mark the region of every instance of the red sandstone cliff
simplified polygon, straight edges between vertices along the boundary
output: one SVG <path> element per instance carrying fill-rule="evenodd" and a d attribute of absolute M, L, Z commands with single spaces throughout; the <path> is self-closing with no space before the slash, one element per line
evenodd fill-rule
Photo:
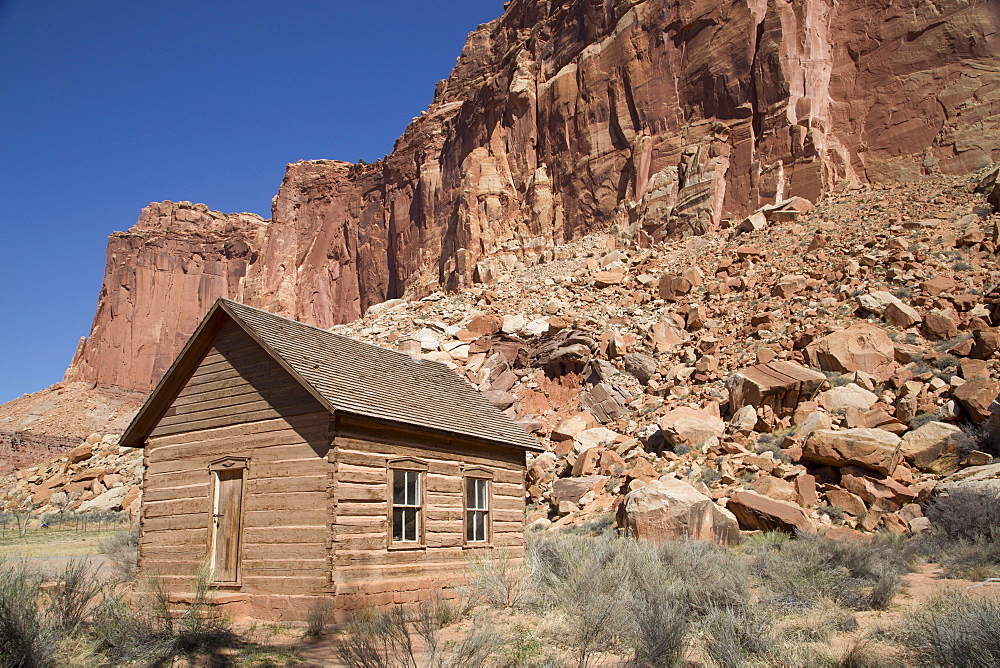
<path fill-rule="evenodd" d="M 703 234 L 765 203 L 797 195 L 816 201 L 826 191 L 855 184 L 970 171 L 1000 157 L 1000 8 L 987 0 L 892 1 L 756 0 L 511 0 L 503 16 L 472 33 L 449 80 L 439 83 L 432 107 L 411 123 L 389 157 L 371 166 L 321 160 L 289 164 L 268 224 L 250 215 L 223 216 L 167 203 L 150 206 L 130 232 L 111 236 L 106 277 L 91 335 L 77 353 L 66 379 L 145 391 L 158 379 L 213 298 L 222 295 L 325 327 L 355 319 L 370 305 L 412 289 L 452 288 L 489 278 L 517 262 L 535 262 L 554 244 L 605 226 L 645 243 L 675 234 Z"/>
<path fill-rule="evenodd" d="M 83 382 L 129 390 L 148 390 L 160 378 L 211 304 L 220 295 L 242 300 L 242 281 L 251 258 L 254 235 L 267 224 L 254 214 L 225 214 L 210 210 L 203 204 L 163 202 L 151 204 L 143 209 L 137 222 L 127 233 L 116 232 L 109 238 L 105 275 L 90 336 L 81 342 L 65 377 L 65 382 Z"/>

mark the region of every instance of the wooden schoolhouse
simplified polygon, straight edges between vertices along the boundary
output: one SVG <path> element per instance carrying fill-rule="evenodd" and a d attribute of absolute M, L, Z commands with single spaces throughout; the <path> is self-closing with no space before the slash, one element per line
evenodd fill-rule
<path fill-rule="evenodd" d="M 304 619 L 312 605 L 327 599 L 339 613 L 363 606 L 415 602 L 461 583 L 468 551 L 503 548 L 516 557 L 524 552 L 525 451 L 541 449 L 537 442 L 448 367 L 338 335 L 222 298 L 215 303 L 122 436 L 122 445 L 145 448 L 139 555 L 141 572 L 159 575 L 167 592 L 179 602 L 192 595 L 199 569 L 207 569 L 212 601 L 236 613 L 265 618 Z"/>

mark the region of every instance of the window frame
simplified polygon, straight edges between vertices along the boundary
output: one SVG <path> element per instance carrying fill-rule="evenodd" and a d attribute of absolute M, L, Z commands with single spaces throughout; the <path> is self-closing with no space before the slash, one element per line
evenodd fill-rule
<path fill-rule="evenodd" d="M 387 464 L 387 529 L 386 533 L 387 549 L 392 550 L 403 550 L 426 549 L 426 481 L 427 463 L 418 459 L 408 458 L 391 459 Z M 417 473 L 418 505 L 396 506 L 394 496 L 394 479 L 396 471 L 404 473 Z M 397 507 L 408 508 L 415 508 L 417 512 L 417 537 L 416 541 L 398 540 L 394 539 L 393 534 L 394 512 Z"/>
<path fill-rule="evenodd" d="M 463 489 L 462 540 L 463 548 L 488 548 L 493 546 L 493 490 L 494 472 L 488 469 L 476 466 L 463 467 Z M 486 509 L 470 509 L 468 505 L 468 498 L 470 481 L 483 481 L 486 485 Z M 471 512 L 484 512 L 484 519 L 485 539 L 481 541 L 469 540 L 469 520 Z"/>

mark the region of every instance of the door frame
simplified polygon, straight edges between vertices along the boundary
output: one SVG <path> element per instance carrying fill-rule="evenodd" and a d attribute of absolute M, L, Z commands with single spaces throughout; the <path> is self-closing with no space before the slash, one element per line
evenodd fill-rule
<path fill-rule="evenodd" d="M 211 461 L 208 466 L 208 472 L 212 479 L 212 493 L 208 516 L 209 526 L 207 565 L 209 573 L 209 581 L 215 588 L 242 588 L 242 562 L 243 558 L 246 498 L 246 492 L 250 462 L 249 457 L 238 457 L 228 456 Z M 220 491 L 219 472 L 241 471 L 239 531 L 237 537 L 237 555 L 234 580 L 218 581 L 215 578 L 216 541 L 217 535 L 215 516 L 218 512 L 219 495 Z"/>

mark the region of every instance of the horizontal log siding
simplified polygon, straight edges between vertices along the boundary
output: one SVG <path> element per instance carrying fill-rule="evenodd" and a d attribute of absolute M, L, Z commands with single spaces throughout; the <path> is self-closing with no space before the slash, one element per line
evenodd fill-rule
<path fill-rule="evenodd" d="M 329 552 L 327 547 L 331 464 L 328 460 L 330 414 L 282 368 L 231 322 L 222 330 L 203 361 L 148 439 L 140 547 L 144 572 L 161 574 L 169 593 L 189 593 L 198 568 L 210 559 L 213 481 L 208 462 L 227 456 L 249 457 L 251 463 L 245 475 L 241 570 L 242 590 L 250 593 L 295 595 L 324 593 L 330 586 Z"/>
<path fill-rule="evenodd" d="M 493 472 L 491 507 L 493 546 L 507 549 L 515 558 L 524 555 L 524 454 L 521 450 L 398 428 L 374 421 L 343 417 L 338 420 L 334 445 L 329 455 L 336 465 L 336 511 L 332 535 L 334 575 L 340 605 L 347 608 L 379 603 L 381 594 L 393 591 L 397 599 L 402 591 L 417 599 L 433 588 L 461 584 L 467 553 L 464 544 L 463 466 L 480 466 Z M 424 507 L 425 549 L 388 549 L 388 461 L 406 456 L 426 462 Z"/>

